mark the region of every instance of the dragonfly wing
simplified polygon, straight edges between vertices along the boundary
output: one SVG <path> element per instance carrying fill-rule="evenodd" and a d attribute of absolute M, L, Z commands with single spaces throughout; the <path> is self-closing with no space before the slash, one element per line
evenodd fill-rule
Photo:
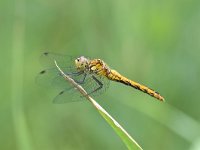
<path fill-rule="evenodd" d="M 81 101 L 85 100 L 84 96 L 79 93 L 75 87 L 71 87 L 71 88 L 63 90 L 53 99 L 53 103 L 60 104 L 72 102 Z"/>
<path fill-rule="evenodd" d="M 45 69 L 38 73 L 38 75 L 36 77 L 36 83 L 43 86 L 47 87 L 52 86 L 52 81 L 58 77 L 60 77 L 60 73 L 56 68 L 53 68 L 49 69 Z"/>
<path fill-rule="evenodd" d="M 36 83 L 42 86 L 47 87 L 53 87 L 57 89 L 55 90 L 60 90 L 61 92 L 54 98 L 53 102 L 56 103 L 66 103 L 68 102 L 79 101 L 84 99 L 78 91 L 63 77 L 60 73 L 57 68 L 52 68 L 41 71 L 37 76 L 36 79 Z M 85 77 L 85 74 L 83 73 L 71 73 L 67 72 L 66 74 L 69 74 L 70 77 L 76 81 L 76 82 L 81 83 Z"/>
<path fill-rule="evenodd" d="M 40 57 L 40 61 L 43 66 L 47 68 L 55 67 L 55 62 L 53 61 L 56 61 L 59 67 L 64 71 L 64 68 L 67 67 L 69 68 L 67 69 L 73 69 L 71 70 L 72 72 L 75 68 L 75 66 L 74 62 L 76 58 L 77 57 L 75 57 L 68 55 L 59 54 L 51 52 L 44 52 Z"/>
<path fill-rule="evenodd" d="M 86 91 L 90 96 L 98 96 L 106 91 L 106 90 L 109 86 L 109 80 L 107 78 L 98 76 L 96 75 L 95 77 L 102 83 L 103 87 L 100 89 L 96 91 L 95 91 L 99 86 L 99 84 L 93 79 L 91 75 L 87 75 L 84 81 L 85 82 L 79 83 Z M 53 103 L 61 104 L 71 102 L 82 101 L 86 100 L 84 96 L 78 91 L 77 90 L 75 87 L 71 86 L 72 87 L 64 90 L 63 90 L 54 98 Z"/>
<path fill-rule="evenodd" d="M 61 74 L 59 70 L 56 68 L 49 68 L 51 69 L 46 69 L 41 71 L 36 77 L 36 83 L 43 86 L 47 87 L 51 87 L 51 86 L 55 87 L 59 87 L 64 89 L 69 87 L 70 84 L 67 82 Z M 67 70 L 65 74 L 69 76 L 73 79 L 78 82 L 82 81 L 85 75 L 83 73 L 75 72 L 76 71 L 72 72 L 69 72 L 69 70 L 72 71 L 69 68 L 65 67 L 64 70 Z"/>

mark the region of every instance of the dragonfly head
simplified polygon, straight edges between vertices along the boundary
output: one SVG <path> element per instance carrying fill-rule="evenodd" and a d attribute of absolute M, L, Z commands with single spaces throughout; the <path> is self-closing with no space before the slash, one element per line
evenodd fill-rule
<path fill-rule="evenodd" d="M 83 56 L 80 57 L 77 57 L 79 58 L 75 59 L 75 64 L 77 69 L 79 70 L 83 70 L 83 71 L 88 68 L 88 59 Z"/>

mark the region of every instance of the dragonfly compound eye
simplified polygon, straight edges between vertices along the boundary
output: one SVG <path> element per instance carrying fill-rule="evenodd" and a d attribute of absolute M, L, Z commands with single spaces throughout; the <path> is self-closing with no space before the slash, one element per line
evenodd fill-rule
<path fill-rule="evenodd" d="M 80 57 L 75 60 L 75 62 L 76 68 L 80 70 L 84 70 L 87 66 L 88 62 L 88 59 L 83 56 Z"/>

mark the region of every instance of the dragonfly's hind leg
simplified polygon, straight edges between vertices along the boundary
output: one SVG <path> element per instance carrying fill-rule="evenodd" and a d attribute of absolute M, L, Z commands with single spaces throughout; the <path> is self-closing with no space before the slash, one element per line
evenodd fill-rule
<path fill-rule="evenodd" d="M 96 82 L 98 83 L 96 84 L 100 85 L 94 90 L 87 94 L 88 95 L 90 95 L 95 92 L 101 89 L 102 89 L 103 85 L 102 82 L 99 81 L 96 77 L 92 75 L 92 79 Z"/>

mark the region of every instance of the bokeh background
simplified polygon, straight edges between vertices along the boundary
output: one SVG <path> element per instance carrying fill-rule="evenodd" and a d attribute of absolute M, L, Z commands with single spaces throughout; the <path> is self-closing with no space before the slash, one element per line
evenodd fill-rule
<path fill-rule="evenodd" d="M 100 58 L 107 62 L 110 66 L 131 79 L 144 84 L 160 92 L 165 97 L 166 102 L 162 103 L 147 95 L 118 83 L 112 83 L 106 93 L 96 98 L 96 99 L 133 137 L 144 149 L 153 150 L 200 150 L 200 144 L 200 19 L 200 0 L 171 0 L 167 1 L 153 0 L 144 1 L 138 0 L 60 0 L 56 1 L 50 0 L 0 0 L 0 58 L 1 76 L 0 81 L 1 85 L 0 100 L 0 149 L 5 150 L 95 150 L 109 149 L 121 150 L 127 148 L 113 130 L 98 113 L 88 101 L 58 105 L 53 104 L 52 100 L 55 94 L 52 90 L 38 86 L 35 82 L 35 78 L 38 72 L 43 69 L 38 59 L 44 50 L 71 55 L 84 55 L 96 58 Z"/>

